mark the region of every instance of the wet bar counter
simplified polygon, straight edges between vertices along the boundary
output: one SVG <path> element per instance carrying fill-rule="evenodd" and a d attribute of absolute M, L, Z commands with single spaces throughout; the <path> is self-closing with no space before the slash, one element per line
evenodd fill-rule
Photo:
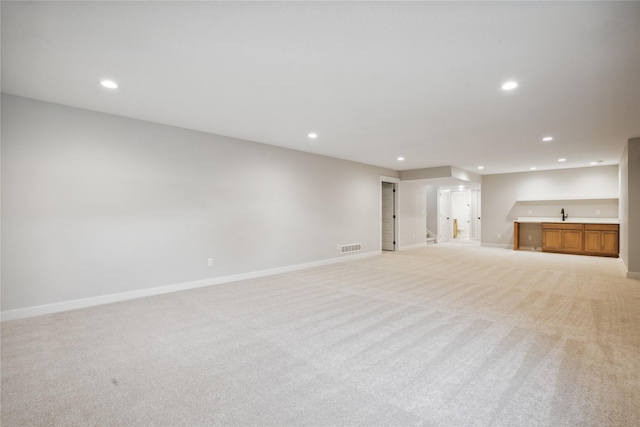
<path fill-rule="evenodd" d="M 541 224 L 541 231 L 542 251 L 573 254 L 600 256 L 618 257 L 619 249 L 619 218 L 568 218 L 563 222 L 561 218 L 549 217 L 519 217 L 514 223 L 514 250 L 520 250 L 520 224 L 530 224 L 534 223 Z"/>

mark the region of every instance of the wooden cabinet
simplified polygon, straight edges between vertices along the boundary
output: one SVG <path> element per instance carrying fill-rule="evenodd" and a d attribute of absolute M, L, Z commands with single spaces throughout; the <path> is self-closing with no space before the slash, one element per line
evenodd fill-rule
<path fill-rule="evenodd" d="M 542 250 L 550 252 L 579 253 L 584 252 L 584 224 L 552 223 L 542 223 Z"/>
<path fill-rule="evenodd" d="M 585 245 L 584 249 L 585 253 L 590 255 L 611 256 L 617 257 L 619 252 L 619 224 L 584 224 L 584 239 Z"/>
<path fill-rule="evenodd" d="M 558 251 L 562 251 L 562 234 L 560 229 L 550 228 L 552 229 L 547 229 L 543 227 L 542 232 L 542 249 L 546 251 L 553 250 Z"/>
<path fill-rule="evenodd" d="M 553 252 L 575 254 L 618 257 L 619 251 L 619 224 L 613 224 L 569 223 L 548 223 L 542 222 L 542 250 L 546 252 Z M 514 232 L 514 238 L 519 238 L 519 229 Z M 520 247 L 514 243 L 514 250 Z"/>
<path fill-rule="evenodd" d="M 561 222 L 534 222 L 542 226 L 541 231 L 542 251 L 574 254 L 619 257 L 619 224 L 611 223 L 583 223 Z M 514 221 L 514 250 L 520 249 L 520 225 L 525 222 Z M 535 221 L 526 221 L 530 223 Z"/>

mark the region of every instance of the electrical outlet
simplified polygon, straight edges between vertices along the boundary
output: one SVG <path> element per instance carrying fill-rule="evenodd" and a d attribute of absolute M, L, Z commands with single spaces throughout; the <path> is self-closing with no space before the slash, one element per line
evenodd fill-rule
<path fill-rule="evenodd" d="M 596 215 L 600 215 L 600 211 L 598 208 L 596 211 Z"/>
<path fill-rule="evenodd" d="M 208 267 L 212 267 L 213 265 L 213 258 L 208 258 L 207 263 Z"/>
<path fill-rule="evenodd" d="M 532 210 L 528 210 L 528 214 L 531 215 L 532 214 Z"/>
<path fill-rule="evenodd" d="M 501 234 L 497 234 L 497 238 L 501 238 Z"/>

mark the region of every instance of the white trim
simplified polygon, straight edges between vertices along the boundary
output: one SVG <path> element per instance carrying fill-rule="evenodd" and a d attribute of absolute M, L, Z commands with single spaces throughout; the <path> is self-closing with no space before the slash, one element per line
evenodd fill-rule
<path fill-rule="evenodd" d="M 640 272 L 627 272 L 626 275 L 627 278 L 633 279 L 640 280 Z"/>
<path fill-rule="evenodd" d="M 618 259 L 621 265 L 624 274 L 628 273 L 629 271 L 624 261 L 624 260 L 620 254 L 619 253 Z"/>
<path fill-rule="evenodd" d="M 197 288 L 269 276 L 273 275 L 344 262 L 357 259 L 380 255 L 381 250 L 350 255 L 344 254 L 339 257 L 312 262 L 234 275 L 225 276 L 152 288 L 75 300 L 5 311 L 1 312 L 1 322 L 84 308 L 117 302 L 187 290 Z"/>
<path fill-rule="evenodd" d="M 522 245 L 520 245 L 519 250 L 522 250 L 534 252 L 542 252 L 542 250 L 540 246 Z"/>
<path fill-rule="evenodd" d="M 420 243 L 411 245 L 402 246 L 397 249 L 400 251 L 401 251 L 419 248 L 426 247 L 427 245 L 427 243 L 425 241 L 424 243 Z"/>
<path fill-rule="evenodd" d="M 625 263 L 623 258 L 619 255 L 619 261 L 623 270 L 623 273 L 625 273 L 626 277 L 632 279 L 640 280 L 640 272 L 630 272 L 627 267 Z"/>
<path fill-rule="evenodd" d="M 503 244 L 485 243 L 481 243 L 481 246 L 484 247 L 496 248 L 505 249 L 509 249 L 513 250 L 513 245 L 507 244 Z"/>

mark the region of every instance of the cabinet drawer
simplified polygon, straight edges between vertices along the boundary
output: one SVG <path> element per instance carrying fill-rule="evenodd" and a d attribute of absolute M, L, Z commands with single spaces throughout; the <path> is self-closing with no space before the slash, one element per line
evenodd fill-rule
<path fill-rule="evenodd" d="M 542 223 L 542 228 L 545 229 L 552 229 L 573 230 L 582 230 L 583 228 L 583 224 L 571 223 Z"/>
<path fill-rule="evenodd" d="M 592 230 L 601 231 L 618 231 L 620 225 L 616 224 L 585 224 L 585 230 L 588 231 Z"/>

